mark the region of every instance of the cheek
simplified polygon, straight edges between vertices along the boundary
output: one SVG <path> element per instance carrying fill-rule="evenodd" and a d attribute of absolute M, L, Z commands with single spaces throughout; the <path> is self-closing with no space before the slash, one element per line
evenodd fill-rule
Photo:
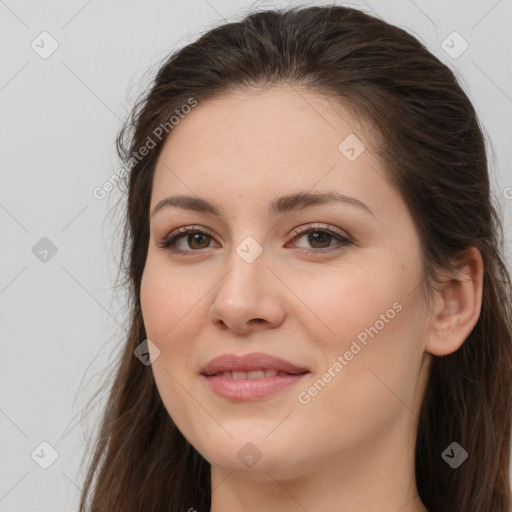
<path fill-rule="evenodd" d="M 170 270 L 168 264 L 159 263 L 157 258 L 149 258 L 141 279 L 140 299 L 142 315 L 147 337 L 160 349 L 160 355 L 153 369 L 156 377 L 170 381 L 165 385 L 174 387 L 173 380 L 170 375 L 165 375 L 166 370 L 178 378 L 180 383 L 186 384 L 191 375 L 196 369 L 191 367 L 193 360 L 195 342 L 199 337 L 201 329 L 203 329 L 208 307 L 205 296 L 208 290 L 207 286 L 202 287 L 197 278 L 179 269 Z"/>
<path fill-rule="evenodd" d="M 194 321 L 194 314 L 197 315 L 201 305 L 190 290 L 195 288 L 188 283 L 182 283 L 184 277 L 170 276 L 167 267 L 156 264 L 149 257 L 141 279 L 140 300 L 142 315 L 147 337 L 156 345 L 161 352 L 151 365 L 155 382 L 165 408 L 180 428 L 186 431 L 193 419 L 189 417 L 190 404 L 188 398 L 191 376 L 194 369 L 190 367 L 193 344 L 191 340 L 195 339 L 198 322 Z"/>
<path fill-rule="evenodd" d="M 399 314 L 401 294 L 399 287 L 388 275 L 361 268 L 351 267 L 337 273 L 332 271 L 323 275 L 317 275 L 309 280 L 303 279 L 301 287 L 297 294 L 306 305 L 305 311 L 310 325 L 320 325 L 318 340 L 324 338 L 329 345 L 334 340 L 351 340 L 376 324 L 379 331 L 389 326 Z"/>
<path fill-rule="evenodd" d="M 330 271 L 330 276 L 317 276 L 314 282 L 302 281 L 301 289 L 302 297 L 307 306 L 301 316 L 302 327 L 322 353 L 317 369 L 320 374 L 329 369 L 338 376 L 334 379 L 338 384 L 347 378 L 348 386 L 362 396 L 371 389 L 377 379 L 372 370 L 386 382 L 401 387 L 408 386 L 421 352 L 417 307 L 414 294 L 409 296 L 409 281 L 413 281 L 413 276 L 408 277 L 403 271 L 384 271 L 369 267 L 358 270 L 355 266 L 338 273 L 338 280 L 331 279 L 335 272 Z M 331 368 L 338 361 L 336 368 Z"/>
<path fill-rule="evenodd" d="M 148 337 L 153 336 L 156 341 L 165 345 L 173 337 L 176 330 L 180 328 L 189 315 L 193 316 L 195 311 L 192 306 L 198 302 L 198 294 L 193 285 L 193 281 L 176 271 L 170 272 L 169 268 L 155 257 L 149 256 L 141 280 L 140 301 L 143 319 Z"/>

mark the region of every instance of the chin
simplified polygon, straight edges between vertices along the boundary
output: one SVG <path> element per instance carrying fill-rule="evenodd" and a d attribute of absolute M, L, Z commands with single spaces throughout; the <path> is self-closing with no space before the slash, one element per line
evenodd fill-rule
<path fill-rule="evenodd" d="M 284 430 L 280 436 L 272 434 L 268 437 L 272 429 L 265 429 L 265 431 L 240 429 L 240 433 L 228 428 L 233 435 L 233 439 L 227 434 L 216 440 L 213 436 L 203 439 L 201 443 L 192 443 L 199 452 L 211 465 L 226 471 L 244 474 L 248 478 L 263 480 L 269 479 L 268 473 L 274 475 L 286 473 L 290 477 L 295 474 L 294 467 L 300 468 L 304 463 L 305 454 L 303 450 L 297 450 L 298 443 L 294 441 Z"/>

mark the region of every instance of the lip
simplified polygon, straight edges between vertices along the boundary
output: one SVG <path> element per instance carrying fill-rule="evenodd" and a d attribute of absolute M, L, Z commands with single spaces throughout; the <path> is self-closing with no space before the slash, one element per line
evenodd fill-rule
<path fill-rule="evenodd" d="M 201 369 L 201 377 L 205 379 L 211 391 L 224 398 L 237 401 L 255 400 L 263 398 L 294 385 L 310 372 L 307 368 L 299 366 L 281 358 L 262 353 L 253 353 L 240 356 L 233 354 L 225 354 L 215 358 Z M 261 369 L 271 369 L 280 372 L 277 376 L 258 378 L 251 378 L 236 380 L 226 376 L 223 372 L 260 370 Z"/>
<path fill-rule="evenodd" d="M 251 353 L 243 355 L 229 354 L 224 354 L 213 359 L 202 368 L 200 373 L 206 376 L 212 376 L 218 373 L 229 371 L 248 371 L 262 369 L 273 369 L 292 374 L 296 374 L 310 371 L 307 368 L 298 366 L 284 359 L 264 353 Z"/>

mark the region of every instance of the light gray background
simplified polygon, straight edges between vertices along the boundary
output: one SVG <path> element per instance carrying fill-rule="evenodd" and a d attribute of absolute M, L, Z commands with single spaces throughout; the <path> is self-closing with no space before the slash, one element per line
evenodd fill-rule
<path fill-rule="evenodd" d="M 124 341 L 123 294 L 111 289 L 117 272 L 117 245 L 112 237 L 118 230 L 111 210 L 120 195 L 116 190 L 100 201 L 92 197 L 93 188 L 102 185 L 119 167 L 112 142 L 133 101 L 155 69 L 154 64 L 172 50 L 189 43 L 212 25 L 241 17 L 249 6 L 268 7 L 295 4 L 220 0 L 162 1 L 41 1 L 0 0 L 0 35 L 1 51 L 0 82 L 1 170 L 0 209 L 2 260 L 0 272 L 0 303 L 2 339 L 0 413 L 0 512 L 55 512 L 77 510 L 84 468 L 79 468 L 85 439 L 97 426 L 98 407 L 82 423 L 80 416 L 102 378 L 115 372 L 109 366 L 112 356 Z M 511 42 L 512 0 L 434 0 L 397 0 L 345 3 L 374 12 L 418 36 L 430 50 L 453 68 L 473 101 L 492 144 L 490 153 L 494 193 L 506 219 L 507 257 L 511 264 L 512 152 L 510 140 L 512 124 L 512 71 Z M 44 31 L 48 31 L 60 46 L 47 60 L 40 57 L 30 45 Z M 45 440 L 58 452 L 58 459 L 47 469 L 42 469 L 30 455 Z M 452 58 L 443 50 L 442 41 L 455 30 L 470 44 L 459 58 Z M 50 238 L 58 252 L 46 262 L 40 261 L 31 250 L 42 237 Z"/>

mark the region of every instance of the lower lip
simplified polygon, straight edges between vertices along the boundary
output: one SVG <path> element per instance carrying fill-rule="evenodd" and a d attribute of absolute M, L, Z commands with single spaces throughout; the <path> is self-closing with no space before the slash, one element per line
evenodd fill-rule
<path fill-rule="evenodd" d="M 225 398 L 237 400 L 253 400 L 265 397 L 274 393 L 292 386 L 302 379 L 308 373 L 282 375 L 268 378 L 254 379 L 246 379 L 236 380 L 224 377 L 220 375 L 210 376 L 202 375 L 206 379 L 211 390 L 215 393 Z"/>

